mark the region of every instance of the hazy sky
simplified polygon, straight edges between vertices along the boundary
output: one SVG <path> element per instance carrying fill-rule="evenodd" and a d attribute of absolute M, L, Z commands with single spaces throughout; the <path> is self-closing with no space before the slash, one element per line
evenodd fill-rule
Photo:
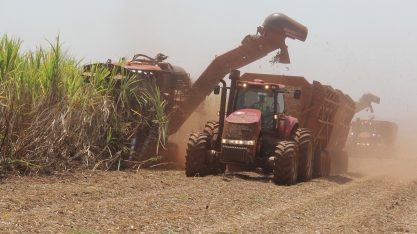
<path fill-rule="evenodd" d="M 374 106 L 376 119 L 396 121 L 404 131 L 417 131 L 416 123 L 410 128 L 404 124 L 417 122 L 417 1 L 355 1 L 351 0 L 343 1 L 297 1 L 261 0 L 251 1 L 199 0 L 179 1 L 170 0 L 162 1 L 110 1 L 106 0 L 94 1 L 77 1 L 40 0 L 34 1 L 12 0 L 0 0 L 0 35 L 6 34 L 24 40 L 22 50 L 29 50 L 41 45 L 47 45 L 46 39 L 53 42 L 58 33 L 65 48 L 78 58 L 84 58 L 83 63 L 105 61 L 109 58 L 116 60 L 123 56 L 131 58 L 136 53 L 143 53 L 153 56 L 160 52 L 169 56 L 168 62 L 184 67 L 195 79 L 201 74 L 214 57 L 237 47 L 247 34 L 255 34 L 258 27 L 270 13 L 281 12 L 308 27 L 309 33 L 305 42 L 287 39 L 291 61 L 290 65 L 270 65 L 268 62 L 274 53 L 241 69 L 242 73 L 247 72 L 294 75 L 304 76 L 310 81 L 316 80 L 341 90 L 357 101 L 366 91 L 381 96 L 381 104 Z M 364 111 L 356 116 L 366 119 L 370 114 Z"/>

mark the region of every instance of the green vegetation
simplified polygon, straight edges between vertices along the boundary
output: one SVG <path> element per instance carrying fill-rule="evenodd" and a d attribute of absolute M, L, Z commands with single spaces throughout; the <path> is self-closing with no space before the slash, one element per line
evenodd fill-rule
<path fill-rule="evenodd" d="M 120 162 L 124 154 L 128 153 L 130 139 L 141 124 L 157 123 L 159 130 L 159 142 L 164 143 L 166 138 L 166 128 L 168 119 L 163 110 L 165 103 L 161 97 L 157 88 L 143 92 L 140 88 L 141 80 L 136 77 L 125 75 L 120 80 L 107 78 L 114 77 L 119 74 L 109 74 L 109 70 L 94 66 L 88 79 L 82 75 L 83 71 L 81 62 L 70 56 L 68 52 L 63 49 L 57 36 L 55 43 L 49 42 L 50 49 L 40 47 L 31 52 L 20 52 L 22 40 L 10 38 L 5 35 L 0 38 L 0 172 L 15 171 L 26 173 L 44 173 L 81 168 L 86 169 L 96 167 L 107 169 L 113 169 L 120 168 Z M 141 115 L 144 102 L 152 111 L 147 111 L 147 116 Z"/>

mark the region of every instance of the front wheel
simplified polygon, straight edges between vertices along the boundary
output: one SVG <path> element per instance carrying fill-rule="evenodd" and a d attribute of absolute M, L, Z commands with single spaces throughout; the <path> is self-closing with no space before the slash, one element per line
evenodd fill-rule
<path fill-rule="evenodd" d="M 281 141 L 276 147 L 275 153 L 273 170 L 274 176 L 273 178 L 274 182 L 280 185 L 292 185 L 297 182 L 298 168 L 298 148 L 295 142 L 287 141 Z"/>
<path fill-rule="evenodd" d="M 205 126 L 203 131 L 209 138 L 211 143 L 210 144 L 210 149 L 214 149 L 215 148 L 215 144 L 217 140 L 218 136 L 218 129 L 219 125 L 218 121 L 208 121 Z M 209 167 L 209 174 L 217 174 L 225 172 L 226 168 L 226 164 L 223 164 L 216 160 L 211 160 Z"/>
<path fill-rule="evenodd" d="M 200 176 L 202 177 L 207 175 L 210 172 L 205 162 L 205 155 L 206 151 L 210 146 L 210 140 L 206 134 L 198 133 L 192 133 L 189 138 L 186 151 L 185 164 L 185 172 L 187 177 Z"/>

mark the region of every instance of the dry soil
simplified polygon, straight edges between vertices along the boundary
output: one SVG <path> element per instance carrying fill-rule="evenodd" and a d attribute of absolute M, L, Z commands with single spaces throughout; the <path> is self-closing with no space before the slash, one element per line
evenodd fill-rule
<path fill-rule="evenodd" d="M 321 178 L 291 186 L 276 186 L 270 178 L 253 173 L 229 173 L 201 178 L 186 178 L 183 171 L 146 170 L 142 169 L 137 172 L 104 172 L 92 171 L 60 174 L 46 177 L 36 176 L 9 176 L 1 180 L 0 217 L 0 233 L 7 233 L 251 233 L 417 233 L 417 160 L 412 157 L 400 157 L 394 158 L 350 158 L 349 173 Z"/>

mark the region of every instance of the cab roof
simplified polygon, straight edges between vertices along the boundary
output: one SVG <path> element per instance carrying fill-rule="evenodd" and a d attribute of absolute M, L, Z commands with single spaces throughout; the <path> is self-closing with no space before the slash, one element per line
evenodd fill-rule
<path fill-rule="evenodd" d="M 279 89 L 285 89 L 285 85 L 281 84 L 271 83 L 266 83 L 261 80 L 256 80 L 256 79 L 253 81 L 240 81 L 237 83 L 244 83 L 248 84 L 252 86 L 255 86 L 264 87 L 268 85 L 270 87 L 274 86 L 278 88 Z"/>

